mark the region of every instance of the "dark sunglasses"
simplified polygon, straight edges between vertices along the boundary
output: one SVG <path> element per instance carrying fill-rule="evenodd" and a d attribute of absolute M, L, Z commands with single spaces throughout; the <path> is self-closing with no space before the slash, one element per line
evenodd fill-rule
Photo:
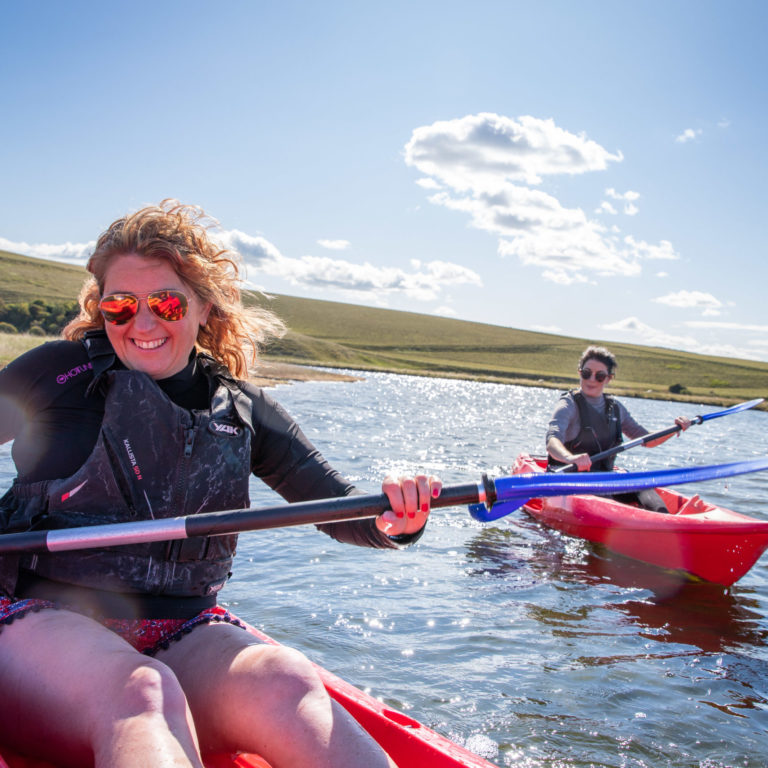
<path fill-rule="evenodd" d="M 602 382 L 609 378 L 610 374 L 604 371 L 598 371 L 594 373 L 594 377 L 597 382 Z M 593 373 L 591 369 L 585 368 L 581 368 L 580 371 L 581 378 L 585 380 L 589 380 L 592 376 Z"/>
<path fill-rule="evenodd" d="M 156 316 L 162 320 L 171 322 L 181 320 L 186 314 L 188 307 L 188 298 L 183 292 L 175 290 L 165 289 L 145 294 L 137 295 L 129 293 L 114 293 L 103 297 L 99 303 L 99 308 L 105 320 L 109 323 L 115 325 L 122 325 L 133 319 L 138 312 L 140 299 L 145 299 L 149 308 Z"/>

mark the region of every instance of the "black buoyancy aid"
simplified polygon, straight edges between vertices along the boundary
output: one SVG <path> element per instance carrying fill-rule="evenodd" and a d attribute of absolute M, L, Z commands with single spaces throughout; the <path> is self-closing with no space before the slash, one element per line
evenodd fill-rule
<path fill-rule="evenodd" d="M 622 434 L 620 412 L 617 401 L 610 395 L 604 395 L 605 408 L 602 414 L 590 405 L 581 391 L 570 391 L 579 412 L 580 430 L 577 436 L 572 440 L 566 442 L 565 447 L 572 453 L 576 454 L 585 453 L 593 455 L 618 445 L 622 442 Z M 589 471 L 613 471 L 615 456 L 611 456 L 593 463 Z M 564 465 L 550 456 L 550 465 L 559 466 Z"/>
<path fill-rule="evenodd" d="M 226 370 L 209 358 L 201 356 L 197 359 L 215 385 L 209 410 L 189 411 L 174 404 L 146 373 L 130 370 L 108 370 L 102 373 L 106 390 L 105 415 L 96 445 L 83 466 L 69 478 L 31 483 L 14 483 L 11 491 L 17 506 L 9 528 L 30 527 L 43 528 L 66 527 L 170 517 L 246 507 L 249 501 L 251 423 L 249 402 Z M 185 597 L 213 595 L 228 581 L 238 536 L 227 535 L 68 552 L 22 556 L 21 567 L 46 579 L 105 590 Z"/>

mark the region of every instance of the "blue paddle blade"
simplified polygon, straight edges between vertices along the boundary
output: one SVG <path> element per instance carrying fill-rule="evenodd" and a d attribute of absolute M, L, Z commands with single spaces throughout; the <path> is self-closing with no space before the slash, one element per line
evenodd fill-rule
<path fill-rule="evenodd" d="M 483 504 L 470 505 L 470 513 L 474 519 L 483 522 L 490 522 L 511 513 L 533 498 L 566 495 L 606 495 L 638 491 L 643 489 L 698 482 L 734 476 L 768 469 L 768 457 L 760 459 L 707 466 L 636 472 L 600 472 L 575 474 L 529 473 L 499 478 L 493 481 L 496 492 L 497 500 L 490 508 Z"/>
<path fill-rule="evenodd" d="M 762 403 L 765 398 L 756 398 L 756 399 L 735 405 L 724 410 L 707 414 L 703 414 L 697 417 L 702 422 L 715 418 L 751 409 Z"/>

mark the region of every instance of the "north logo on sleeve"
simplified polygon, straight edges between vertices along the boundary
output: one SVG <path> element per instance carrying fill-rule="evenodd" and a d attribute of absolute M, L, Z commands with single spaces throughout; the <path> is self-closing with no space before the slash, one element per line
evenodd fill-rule
<path fill-rule="evenodd" d="M 235 424 L 222 421 L 210 420 L 208 427 L 213 434 L 234 437 L 238 437 L 243 433 L 243 428 Z"/>

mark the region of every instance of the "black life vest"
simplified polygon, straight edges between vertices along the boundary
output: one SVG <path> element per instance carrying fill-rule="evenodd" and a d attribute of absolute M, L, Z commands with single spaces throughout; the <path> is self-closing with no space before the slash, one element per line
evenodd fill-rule
<path fill-rule="evenodd" d="M 213 386 L 209 410 L 189 411 L 174 404 L 147 374 L 131 370 L 109 370 L 110 360 L 103 344 L 92 344 L 95 376 L 92 386 L 106 389 L 105 414 L 95 448 L 82 467 L 69 478 L 31 483 L 15 482 L 4 500 L 13 499 L 6 530 L 69 527 L 180 516 L 248 506 L 251 438 L 250 402 L 226 370 L 204 355 L 197 356 Z M 238 536 L 228 535 L 49 554 L 26 555 L 21 557 L 21 567 L 45 579 L 109 591 L 185 597 L 214 595 L 229 578 Z"/>
<path fill-rule="evenodd" d="M 610 395 L 604 395 L 605 407 L 603 415 L 587 403 L 583 393 L 574 390 L 570 392 L 579 411 L 580 430 L 577 436 L 572 440 L 566 442 L 565 447 L 572 453 L 576 454 L 585 453 L 593 455 L 621 444 L 622 438 L 620 411 L 618 404 L 614 397 Z M 593 463 L 589 471 L 613 471 L 615 456 L 611 456 Z M 548 466 L 561 466 L 564 464 L 550 457 Z"/>

